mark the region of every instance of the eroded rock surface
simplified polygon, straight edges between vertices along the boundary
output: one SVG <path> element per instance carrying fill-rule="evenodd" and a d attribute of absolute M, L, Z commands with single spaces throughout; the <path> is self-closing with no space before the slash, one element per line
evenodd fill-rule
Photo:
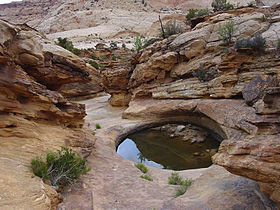
<path fill-rule="evenodd" d="M 139 177 L 143 174 L 134 166 L 134 162 L 124 159 L 115 152 L 116 145 L 130 133 L 143 129 L 156 126 L 170 119 L 170 115 L 174 114 L 174 110 L 181 111 L 179 114 L 186 115 L 186 118 L 180 118 L 176 115 L 177 121 L 185 123 L 188 118 L 187 114 L 187 110 L 191 111 L 191 107 L 181 101 L 169 101 L 168 108 L 165 101 L 160 101 L 156 100 L 150 101 L 145 104 L 139 104 L 143 109 L 133 109 L 136 105 L 131 105 L 131 109 L 135 110 L 134 114 L 138 119 L 130 114 L 130 119 L 121 119 L 123 108 L 109 106 L 107 100 L 110 97 L 103 97 L 84 101 L 87 110 L 86 125 L 94 129 L 97 122 L 102 127 L 96 131 L 97 140 L 95 146 L 95 152 L 88 157 L 88 164 L 94 168 L 87 176 L 82 179 L 83 183 L 82 185 L 73 186 L 64 193 L 64 199 L 63 203 L 59 204 L 59 209 L 79 208 L 84 209 L 149 209 L 153 208 L 158 209 L 224 209 L 227 204 L 227 209 L 246 208 L 252 208 L 260 210 L 265 209 L 275 209 L 275 204 L 271 201 L 261 192 L 256 182 L 231 174 L 221 167 L 216 166 L 204 169 L 179 171 L 179 175 L 184 178 L 190 178 L 195 180 L 193 184 L 184 195 L 177 198 L 174 198 L 178 186 L 168 185 L 168 178 L 173 171 L 149 167 L 148 168 L 149 173 L 153 179 L 152 183 Z M 157 115 L 156 111 L 157 107 L 165 107 Z M 221 115 L 227 116 L 227 111 L 225 108 Z M 200 109 L 204 109 L 201 103 Z M 220 119 L 226 122 L 226 118 Z M 185 107 L 185 112 L 183 112 L 183 107 Z M 149 114 L 154 112 L 154 116 Z M 216 113 L 212 113 L 213 118 Z M 208 112 L 210 117 L 210 109 Z M 107 115 L 103 115 L 106 111 Z"/>
<path fill-rule="evenodd" d="M 53 45 L 36 31 L 26 26 L 13 25 L 3 21 L 0 21 L 0 113 L 0 163 L 1 167 L 0 182 L 0 209 L 56 209 L 58 202 L 57 192 L 53 188 L 46 184 L 39 178 L 34 176 L 30 166 L 31 159 L 38 155 L 45 155 L 46 151 L 58 149 L 62 146 L 69 146 L 86 156 L 90 154 L 94 141 L 94 137 L 89 133 L 81 128 L 84 122 L 85 112 L 85 106 L 81 104 L 77 104 L 70 102 L 64 97 L 59 92 L 55 91 L 60 85 L 70 83 L 74 81 L 79 82 L 89 82 L 88 73 L 85 68 L 85 63 L 73 55 L 58 47 Z"/>

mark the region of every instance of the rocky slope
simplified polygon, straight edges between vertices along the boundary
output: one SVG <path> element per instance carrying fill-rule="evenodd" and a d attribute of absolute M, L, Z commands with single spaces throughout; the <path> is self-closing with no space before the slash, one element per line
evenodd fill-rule
<path fill-rule="evenodd" d="M 17 2 L 9 4 L 0 5 L 0 18 L 17 23 L 26 23 L 30 26 L 35 28 L 41 32 L 48 33 L 52 33 L 76 29 L 87 28 L 91 28 L 86 32 L 86 36 L 92 34 L 102 38 L 115 35 L 121 32 L 124 34 L 128 35 L 132 32 L 144 35 L 154 22 L 158 21 L 158 15 L 160 11 L 163 16 L 176 13 L 182 14 L 191 8 L 201 8 L 210 7 L 212 0 L 206 0 L 198 2 L 193 0 L 173 0 L 165 1 L 159 0 L 147 1 L 143 4 L 141 0 L 123 0 L 119 1 L 111 0 L 101 0 L 97 1 L 79 0 L 58 1 L 52 0 L 25 0 L 22 2 Z M 239 3 L 247 5 L 247 0 L 235 0 L 231 2 L 235 4 Z"/>
<path fill-rule="evenodd" d="M 31 159 L 38 155 L 44 155 L 46 151 L 51 150 L 59 149 L 60 146 L 69 146 L 86 156 L 90 154 L 94 142 L 94 138 L 88 131 L 81 129 L 84 123 L 83 119 L 86 115 L 84 105 L 72 103 L 57 91 L 61 86 L 75 82 L 89 82 L 89 71 L 93 70 L 77 57 L 65 50 L 53 44 L 36 31 L 24 25 L 14 25 L 4 21 L 0 21 L 0 116 L 0 145 L 0 162 L 1 168 L 0 181 L 0 209 L 55 209 L 58 202 L 57 192 L 53 188 L 46 184 L 44 184 L 40 178 L 34 176 L 30 166 Z"/>
<path fill-rule="evenodd" d="M 223 166 L 232 173 L 250 178 L 259 182 L 262 190 L 270 195 L 270 198 L 279 203 L 280 199 L 279 192 L 279 141 L 279 57 L 276 49 L 279 27 L 279 5 L 266 9 L 246 8 L 213 15 L 204 18 L 190 31 L 156 43 L 137 54 L 132 62 L 133 67 L 116 71 L 107 70 L 105 75 L 111 83 L 104 85 L 112 92 L 117 89 L 121 90 L 116 97 L 113 93 L 111 101 L 120 94 L 131 98 L 128 109 L 124 112 L 123 117 L 131 119 L 147 119 L 147 115 L 151 119 L 172 121 L 183 120 L 201 125 L 213 130 L 225 139 L 222 143 L 218 153 L 213 159 L 214 163 Z M 236 28 L 233 39 L 235 40 L 259 33 L 266 39 L 267 48 L 264 54 L 247 49 L 237 51 L 230 47 L 226 47 L 219 39 L 217 31 L 220 25 L 224 25 L 229 19 L 233 21 Z M 121 84 L 109 79 L 118 76 Z"/>

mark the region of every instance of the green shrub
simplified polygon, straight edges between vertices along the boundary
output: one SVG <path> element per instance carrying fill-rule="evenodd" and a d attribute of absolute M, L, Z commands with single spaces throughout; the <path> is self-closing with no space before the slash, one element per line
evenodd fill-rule
<path fill-rule="evenodd" d="M 224 43 L 228 45 L 232 42 L 232 38 L 235 30 L 234 23 L 231 19 L 230 21 L 226 22 L 223 26 L 219 25 L 218 33 L 219 37 L 219 39 L 223 41 Z"/>
<path fill-rule="evenodd" d="M 66 39 L 68 38 L 64 38 L 58 37 L 58 42 L 56 42 L 56 44 L 64 48 L 78 56 L 82 53 L 81 52 L 79 49 L 75 48 L 74 47 L 72 41 L 68 40 Z"/>
<path fill-rule="evenodd" d="M 144 164 L 140 163 L 136 163 L 134 164 L 135 166 L 136 167 L 141 171 L 144 173 L 147 173 L 148 171 L 148 169 Z"/>
<path fill-rule="evenodd" d="M 253 38 L 246 38 L 238 40 L 236 42 L 234 47 L 238 50 L 239 49 L 251 49 L 255 51 L 261 52 L 265 50 L 266 45 L 266 41 L 265 38 L 261 37 L 263 36 L 259 34 L 255 34 Z"/>
<path fill-rule="evenodd" d="M 99 69 L 99 64 L 96 62 L 91 60 L 90 62 L 89 60 L 89 64 L 93 67 L 97 69 Z"/>
<path fill-rule="evenodd" d="M 90 53 L 90 55 L 89 55 L 91 59 L 95 59 L 94 60 L 98 59 L 96 55 L 94 53 Z"/>
<path fill-rule="evenodd" d="M 188 10 L 188 14 L 186 16 L 187 23 L 189 23 L 189 22 L 192 18 L 196 17 L 196 14 L 198 10 L 196 9 L 191 8 L 191 9 Z"/>
<path fill-rule="evenodd" d="M 280 38 L 278 38 L 277 45 L 277 49 L 280 50 Z"/>
<path fill-rule="evenodd" d="M 176 193 L 174 197 L 177 197 L 183 195 L 187 190 L 192 183 L 194 181 L 191 179 L 188 179 L 184 180 L 182 185 L 176 190 Z"/>
<path fill-rule="evenodd" d="M 177 25 L 176 21 L 175 20 L 171 23 L 169 23 L 164 26 L 164 35 L 166 36 L 163 36 L 162 31 L 160 31 L 160 37 L 163 37 L 167 38 L 172 35 L 181 33 L 182 31 L 182 29 L 180 25 Z"/>
<path fill-rule="evenodd" d="M 111 58 L 111 60 L 116 61 L 117 59 L 115 55 L 114 54 Z"/>
<path fill-rule="evenodd" d="M 86 160 L 82 159 L 80 155 L 75 153 L 70 149 L 64 147 L 60 147 L 62 148 L 56 152 L 58 153 L 48 152 L 47 151 L 45 163 L 41 157 L 37 157 L 31 160 L 31 167 L 35 175 L 43 179 L 44 181 L 49 180 L 52 186 L 64 185 L 73 183 L 77 181 L 80 175 L 85 174 L 91 169 L 86 166 Z"/>
<path fill-rule="evenodd" d="M 149 181 L 153 181 L 153 178 L 151 176 L 147 175 L 141 175 L 140 177 Z"/>
<path fill-rule="evenodd" d="M 108 58 L 106 56 L 102 55 L 101 55 L 99 59 L 100 61 L 104 61 Z"/>
<path fill-rule="evenodd" d="M 234 9 L 234 5 L 230 3 L 227 2 L 227 0 L 214 0 L 211 5 L 213 7 L 213 11 L 215 12 L 220 11 L 225 11 L 229 10 Z"/>
<path fill-rule="evenodd" d="M 209 14 L 209 12 L 210 12 L 208 8 L 204 8 L 206 9 L 199 9 L 201 10 L 193 9 L 189 9 L 188 14 L 186 16 L 186 23 L 187 25 L 190 24 L 190 20 L 193 18 L 203 16 Z"/>
<path fill-rule="evenodd" d="M 172 172 L 171 176 L 168 178 L 168 184 L 173 185 L 181 185 L 183 184 L 183 180 L 179 175 L 177 172 Z"/>
<path fill-rule="evenodd" d="M 143 49 L 143 43 L 140 37 L 137 36 L 133 46 L 136 51 L 139 52 Z"/>
<path fill-rule="evenodd" d="M 126 58 L 122 57 L 121 60 L 122 63 L 126 62 Z"/>
<path fill-rule="evenodd" d="M 172 172 L 171 176 L 168 179 L 168 184 L 175 185 L 181 185 L 179 186 L 181 187 L 177 188 L 176 193 L 174 197 L 177 197 L 184 194 L 190 185 L 192 184 L 193 180 L 191 179 L 187 179 L 183 180 L 179 175 L 177 172 Z"/>
<path fill-rule="evenodd" d="M 101 129 L 100 123 L 99 125 L 98 123 L 95 125 L 96 129 Z"/>
<path fill-rule="evenodd" d="M 211 67 L 207 69 L 204 68 L 202 64 L 200 64 L 200 67 L 195 71 L 193 71 L 192 75 L 196 77 L 202 82 L 206 82 L 210 81 L 219 76 L 217 69 L 213 67 Z"/>
<path fill-rule="evenodd" d="M 122 48 L 126 48 L 126 44 L 124 42 L 122 45 Z"/>
<path fill-rule="evenodd" d="M 206 9 L 201 9 L 198 11 L 196 16 L 198 17 L 206 15 L 208 15 L 210 11 L 209 10 L 208 8 L 204 8 Z"/>
<path fill-rule="evenodd" d="M 81 52 L 79 49 L 75 48 L 74 47 L 72 52 L 76 55 L 78 56 L 82 53 Z"/>

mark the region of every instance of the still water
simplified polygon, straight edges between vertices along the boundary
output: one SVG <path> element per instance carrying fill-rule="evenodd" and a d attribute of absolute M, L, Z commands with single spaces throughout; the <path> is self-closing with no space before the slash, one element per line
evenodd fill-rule
<path fill-rule="evenodd" d="M 193 169 L 198 168 L 204 168 L 210 166 L 212 163 L 210 154 L 211 149 L 217 149 L 220 143 L 212 137 L 208 135 L 206 139 L 203 143 L 191 143 L 191 141 L 184 141 L 182 137 L 177 137 L 171 138 L 167 133 L 151 129 L 147 129 L 130 135 L 119 145 L 117 149 L 117 153 L 121 156 L 129 160 L 136 162 L 140 162 L 146 165 L 158 168 L 177 170 Z"/>

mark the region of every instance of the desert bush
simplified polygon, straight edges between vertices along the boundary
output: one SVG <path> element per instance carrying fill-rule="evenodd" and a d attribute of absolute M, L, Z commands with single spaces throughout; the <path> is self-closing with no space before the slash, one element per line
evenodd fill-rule
<path fill-rule="evenodd" d="M 187 23 L 189 23 L 189 22 L 192 18 L 196 17 L 197 11 L 199 10 L 195 9 L 192 8 L 188 10 L 188 14 L 186 16 Z"/>
<path fill-rule="evenodd" d="M 116 61 L 117 59 L 118 58 L 114 55 L 112 55 L 111 59 L 112 61 Z"/>
<path fill-rule="evenodd" d="M 176 190 L 176 193 L 174 197 L 177 197 L 183 195 L 187 190 L 192 183 L 194 181 L 191 179 L 188 179 L 184 180 L 180 187 Z"/>
<path fill-rule="evenodd" d="M 229 10 L 234 9 L 234 5 L 230 3 L 227 2 L 227 0 L 214 0 L 211 5 L 213 7 L 213 11 L 215 12 L 220 11 L 225 11 Z"/>
<path fill-rule="evenodd" d="M 93 67 L 97 69 L 99 69 L 99 64 L 95 61 L 91 61 L 93 60 L 89 61 L 89 64 Z"/>
<path fill-rule="evenodd" d="M 54 42 L 58 45 L 62 47 L 75 54 L 76 55 L 80 55 L 81 53 L 81 51 L 79 49 L 75 48 L 74 47 L 72 41 L 68 40 L 69 39 L 65 38 L 58 37 L 58 42 Z"/>
<path fill-rule="evenodd" d="M 183 184 L 183 180 L 179 175 L 177 172 L 172 172 L 168 179 L 168 184 L 173 185 L 181 185 Z"/>
<path fill-rule="evenodd" d="M 136 168 L 137 168 L 143 173 L 147 173 L 148 171 L 148 169 L 144 164 L 140 163 L 136 163 L 134 164 Z"/>
<path fill-rule="evenodd" d="M 210 12 L 208 8 L 204 8 L 206 9 L 199 9 L 201 10 L 193 9 L 189 9 L 188 14 L 186 16 L 186 22 L 185 22 L 187 25 L 190 24 L 190 20 L 193 18 L 203 16 L 209 14 L 209 12 Z"/>
<path fill-rule="evenodd" d="M 211 67 L 207 69 L 204 68 L 202 63 L 201 65 L 200 63 L 200 67 L 195 71 L 193 71 L 192 75 L 196 77 L 202 82 L 206 82 L 210 81 L 219 76 L 217 69 L 213 67 Z"/>
<path fill-rule="evenodd" d="M 223 41 L 224 43 L 228 45 L 232 42 L 232 38 L 235 30 L 234 23 L 231 19 L 230 21 L 226 22 L 223 26 L 219 25 L 218 33 L 219 37 L 219 39 Z"/>
<path fill-rule="evenodd" d="M 263 38 L 261 34 L 255 34 L 253 38 L 246 38 L 237 40 L 234 47 L 238 50 L 239 49 L 252 49 L 252 50 L 260 52 L 265 50 L 266 45 L 266 41 L 265 38 Z"/>
<path fill-rule="evenodd" d="M 151 176 L 147 175 L 141 175 L 140 177 L 149 181 L 153 181 L 153 178 Z"/>
<path fill-rule="evenodd" d="M 205 9 L 201 9 L 198 11 L 196 16 L 198 17 L 206 15 L 208 15 L 210 11 L 209 10 L 208 8 L 203 8 Z"/>
<path fill-rule="evenodd" d="M 170 177 L 168 179 L 168 184 L 175 185 L 181 185 L 179 186 L 181 187 L 177 188 L 176 193 L 174 197 L 177 197 L 184 194 L 190 185 L 192 184 L 193 180 L 191 179 L 187 179 L 183 180 L 179 175 L 177 172 L 172 172 Z"/>
<path fill-rule="evenodd" d="M 101 55 L 99 58 L 100 61 L 104 61 L 108 59 L 107 58 L 105 55 Z"/>
<path fill-rule="evenodd" d="M 47 152 L 46 157 L 44 162 L 41 157 L 37 157 L 31 160 L 31 167 L 35 175 L 41 177 L 44 181 L 48 180 L 52 186 L 71 184 L 77 181 L 81 174 L 85 174 L 91 169 L 86 166 L 86 160 L 82 159 L 80 155 L 75 153 L 69 148 L 61 147 L 61 149 L 56 151 L 58 153 L 51 152 Z"/>
<path fill-rule="evenodd" d="M 164 26 L 164 36 L 163 37 L 163 32 L 161 31 L 160 30 L 160 35 L 158 36 L 167 38 L 172 35 L 181 33 L 182 31 L 182 30 L 181 26 L 176 23 L 176 20 L 175 20 L 171 23 L 169 23 Z"/>
<path fill-rule="evenodd" d="M 81 51 L 79 49 L 75 48 L 74 47 L 72 51 L 75 55 L 79 56 L 81 53 Z"/>
<path fill-rule="evenodd" d="M 98 59 L 96 55 L 94 53 L 90 53 L 89 57 L 90 55 L 90 58 L 94 59 Z"/>
<path fill-rule="evenodd" d="M 140 37 L 137 36 L 133 46 L 137 52 L 140 52 L 143 48 L 143 43 Z"/>
<path fill-rule="evenodd" d="M 95 125 L 96 129 L 101 129 L 100 123 L 99 125 L 98 123 Z"/>

